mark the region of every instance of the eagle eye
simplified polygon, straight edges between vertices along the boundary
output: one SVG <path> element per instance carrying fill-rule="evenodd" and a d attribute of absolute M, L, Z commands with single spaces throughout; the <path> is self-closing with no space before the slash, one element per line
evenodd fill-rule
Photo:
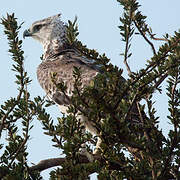
<path fill-rule="evenodd" d="M 38 24 L 40 25 L 35 25 L 33 28 L 34 33 L 35 32 L 38 32 L 42 27 L 44 25 Z"/>

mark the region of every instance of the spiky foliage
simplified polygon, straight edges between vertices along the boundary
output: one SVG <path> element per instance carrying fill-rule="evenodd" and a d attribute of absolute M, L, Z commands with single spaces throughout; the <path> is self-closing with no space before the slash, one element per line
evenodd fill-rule
<path fill-rule="evenodd" d="M 21 26 L 18 26 L 13 14 L 2 19 L 2 23 L 5 27 L 5 33 L 8 37 L 10 48 L 10 52 L 14 61 L 13 69 L 16 73 L 18 88 L 18 96 L 9 100 L 2 105 L 0 111 L 1 122 L 0 127 L 1 135 L 5 129 L 8 133 L 7 144 L 6 148 L 1 145 L 5 152 L 1 155 L 0 177 L 8 179 L 12 177 L 15 179 L 41 179 L 37 172 L 59 164 L 62 168 L 57 168 L 50 173 L 51 179 L 88 179 L 91 173 L 98 172 L 98 179 L 133 179 L 137 180 L 152 179 L 179 179 L 180 149 L 179 127 L 180 111 L 180 93 L 179 89 L 180 77 L 180 32 L 175 32 L 174 36 L 170 37 L 166 34 L 164 38 L 156 38 L 151 29 L 146 22 L 146 16 L 139 11 L 140 4 L 135 0 L 117 0 L 123 7 L 124 13 L 120 20 L 121 23 L 119 27 L 122 40 L 125 44 L 125 48 L 122 54 L 129 76 L 126 81 L 122 76 L 122 70 L 111 64 L 105 54 L 101 55 L 95 50 L 90 50 L 77 39 L 78 34 L 77 19 L 73 22 L 69 21 L 67 35 L 67 39 L 70 46 L 79 50 L 81 54 L 95 60 L 96 65 L 100 63 L 103 73 L 97 76 L 93 82 L 82 91 L 81 86 L 81 69 L 75 68 L 74 73 L 75 84 L 74 85 L 74 94 L 71 100 L 72 104 L 69 108 L 69 115 L 59 118 L 57 123 L 54 122 L 44 108 L 44 106 L 50 106 L 44 99 L 37 97 L 31 101 L 30 95 L 27 88 L 30 81 L 23 67 L 23 52 L 21 49 L 21 42 L 18 38 L 18 31 Z M 55 148 L 63 149 L 64 158 L 47 159 L 32 167 L 28 167 L 27 152 L 27 142 L 29 139 L 30 123 L 35 115 L 42 123 L 44 132 L 47 136 L 51 136 Z M 136 72 L 132 72 L 126 60 L 131 57 L 131 42 L 134 36 L 141 35 L 147 44 L 152 48 L 153 55 L 143 68 Z M 157 117 L 155 113 L 154 103 L 152 99 L 155 93 L 164 91 L 160 86 L 167 78 L 167 97 L 169 101 L 169 113 L 168 118 L 173 127 L 165 138 L 159 128 L 159 121 L 163 121 L 162 117 Z M 79 152 L 82 144 L 86 143 L 87 150 L 91 153 L 92 149 L 91 144 L 96 144 L 96 138 L 85 132 L 77 117 L 78 112 L 88 116 L 89 121 L 93 121 L 97 129 L 102 140 L 101 151 L 99 156 L 94 156 L 94 162 L 89 162 L 87 158 L 80 155 Z M 141 122 L 133 125 L 127 120 L 135 104 L 138 110 L 137 115 Z M 66 93 L 66 86 L 62 83 L 56 84 L 56 74 L 52 74 L 52 80 L 60 91 Z M 151 40 L 164 40 L 165 43 L 157 50 Z M 22 122 L 22 135 L 18 134 L 21 132 L 17 126 L 17 122 Z M 134 155 L 129 147 L 137 150 Z M 129 151 L 129 156 L 125 155 L 125 151 Z M 145 116 L 143 112 L 147 112 Z"/>
<path fill-rule="evenodd" d="M 15 73 L 16 79 L 15 83 L 17 84 L 17 96 L 11 98 L 2 104 L 0 110 L 0 119 L 1 117 L 0 125 L 1 151 L 2 152 L 0 159 L 0 179 L 41 179 L 41 178 L 38 172 L 30 172 L 29 170 L 27 158 L 28 154 L 27 149 L 27 143 L 30 137 L 29 133 L 33 126 L 31 124 L 33 117 L 37 115 L 37 103 L 40 101 L 36 101 L 36 98 L 33 102 L 30 98 L 30 95 L 28 91 L 28 85 L 31 81 L 25 71 L 23 66 L 24 60 L 22 48 L 22 40 L 19 40 L 18 35 L 19 30 L 23 24 L 18 25 L 13 13 L 11 16 L 7 14 L 7 18 L 2 18 L 1 24 L 5 27 L 4 33 L 6 34 L 9 42 L 9 52 L 12 57 L 13 65 L 12 69 Z M 3 136 L 2 136 L 5 131 L 7 135 L 6 139 L 6 143 L 3 144 Z M 21 127 L 17 126 L 21 123 Z"/>

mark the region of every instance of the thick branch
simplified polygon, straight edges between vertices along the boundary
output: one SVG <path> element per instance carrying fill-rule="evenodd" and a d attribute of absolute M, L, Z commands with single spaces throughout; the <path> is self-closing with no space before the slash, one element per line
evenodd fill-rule
<path fill-rule="evenodd" d="M 53 159 L 48 159 L 42 160 L 37 164 L 33 166 L 30 167 L 30 171 L 42 171 L 52 167 L 59 166 L 65 162 L 66 158 L 51 158 Z"/>
<path fill-rule="evenodd" d="M 66 157 L 62 158 L 54 158 L 42 160 L 37 164 L 32 166 L 29 168 L 30 172 L 35 171 L 42 171 L 56 166 L 60 166 L 66 161 Z M 83 155 L 79 155 L 79 163 L 89 163 L 89 161 L 87 157 Z M 101 156 L 97 155 L 93 155 L 94 160 L 97 160 L 102 162 L 102 160 Z M 116 168 L 117 168 L 117 164 L 116 166 L 113 167 Z"/>

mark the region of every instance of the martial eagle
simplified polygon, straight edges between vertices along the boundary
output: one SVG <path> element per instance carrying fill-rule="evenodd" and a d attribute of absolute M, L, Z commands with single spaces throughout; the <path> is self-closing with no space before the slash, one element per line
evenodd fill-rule
<path fill-rule="evenodd" d="M 66 113 L 68 105 L 71 103 L 67 97 L 71 97 L 74 86 L 73 71 L 75 67 L 79 67 L 82 73 L 81 77 L 82 85 L 86 86 L 96 77 L 98 73 L 102 73 L 99 66 L 95 65 L 93 61 L 92 61 L 86 57 L 81 55 L 77 50 L 68 46 L 66 38 L 67 25 L 61 20 L 61 15 L 60 14 L 38 21 L 34 22 L 29 29 L 24 31 L 24 37 L 31 37 L 39 41 L 43 46 L 44 50 L 43 59 L 42 63 L 38 66 L 37 70 L 37 74 L 38 80 L 41 86 L 45 91 L 50 98 L 56 103 L 57 103 L 60 108 L 61 112 Z M 88 120 L 88 118 L 81 114 L 79 117 L 87 130 L 92 134 L 98 136 L 98 131 L 93 124 L 93 123 Z M 52 81 L 52 73 L 56 72 L 57 81 L 66 84 L 67 88 L 66 97 L 61 91 L 60 92 Z M 100 147 L 101 139 L 98 137 L 98 139 L 95 150 L 93 153 L 97 153 Z M 136 113 L 137 111 L 136 107 L 135 109 Z"/>
<path fill-rule="evenodd" d="M 92 61 L 85 57 L 80 55 L 76 50 L 71 48 L 67 45 L 66 36 L 66 32 L 67 26 L 61 19 L 59 14 L 39 21 L 34 22 L 31 27 L 27 30 L 25 30 L 23 36 L 26 37 L 31 37 L 39 41 L 43 46 L 44 51 L 43 58 L 43 62 L 38 66 L 37 71 L 37 77 L 40 84 L 50 98 L 56 103 L 57 103 L 62 113 L 66 113 L 68 106 L 70 103 L 67 96 L 71 98 L 74 85 L 74 80 L 73 75 L 74 67 L 79 67 L 82 73 L 81 77 L 83 86 L 88 85 L 93 78 L 100 72 L 99 66 L 95 65 Z M 57 81 L 62 82 L 67 85 L 67 91 L 66 96 L 61 92 L 60 92 L 52 81 L 52 73 L 56 73 Z M 88 120 L 85 116 L 81 115 L 80 117 L 85 127 L 88 131 L 94 135 L 98 135 L 96 129 Z M 94 153 L 96 153 L 99 147 L 101 140 L 99 137 Z"/>

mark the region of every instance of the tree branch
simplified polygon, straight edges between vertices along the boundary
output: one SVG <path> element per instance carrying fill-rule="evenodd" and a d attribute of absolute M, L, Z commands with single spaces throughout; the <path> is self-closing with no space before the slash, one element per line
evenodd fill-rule
<path fill-rule="evenodd" d="M 60 166 L 66 161 L 66 157 L 64 158 L 54 158 L 42 160 L 37 164 L 32 166 L 29 168 L 30 172 L 35 171 L 43 171 L 50 168 L 58 166 Z M 79 163 L 89 163 L 89 162 L 88 158 L 84 155 L 79 155 Z M 98 155 L 93 155 L 94 160 L 102 161 L 101 157 Z"/>
<path fill-rule="evenodd" d="M 168 43 L 168 39 L 166 38 L 159 38 L 155 37 L 155 34 L 152 34 L 149 30 L 147 31 L 148 33 L 151 38 L 151 39 L 159 41 L 167 41 Z"/>
<path fill-rule="evenodd" d="M 135 20 L 133 21 L 140 34 L 141 34 L 146 41 L 151 47 L 154 55 L 156 55 L 156 51 L 154 46 L 152 42 L 145 36 L 145 34 L 138 25 L 136 21 Z"/>
<path fill-rule="evenodd" d="M 129 32 L 128 35 L 126 39 L 126 44 L 124 57 L 124 61 L 123 61 L 125 65 L 129 76 L 131 76 L 132 73 L 130 67 L 127 62 L 128 57 L 129 43 Z"/>
<path fill-rule="evenodd" d="M 30 167 L 29 170 L 30 173 L 34 171 L 43 171 L 53 167 L 60 166 L 66 161 L 66 157 L 62 158 L 53 158 L 42 160 L 37 164 Z M 109 161 L 109 170 L 118 170 L 125 171 L 127 167 L 121 164 L 123 164 L 123 163 L 119 161 L 116 161 L 112 160 L 114 161 Z M 85 164 L 90 163 L 88 159 L 85 155 L 79 154 L 78 157 L 79 163 L 83 163 Z M 101 156 L 96 154 L 97 155 L 93 155 L 94 161 L 98 161 L 100 164 L 104 164 L 106 160 Z M 92 168 L 90 173 L 93 173 L 97 171 L 97 167 L 95 165 L 93 170 Z"/>

